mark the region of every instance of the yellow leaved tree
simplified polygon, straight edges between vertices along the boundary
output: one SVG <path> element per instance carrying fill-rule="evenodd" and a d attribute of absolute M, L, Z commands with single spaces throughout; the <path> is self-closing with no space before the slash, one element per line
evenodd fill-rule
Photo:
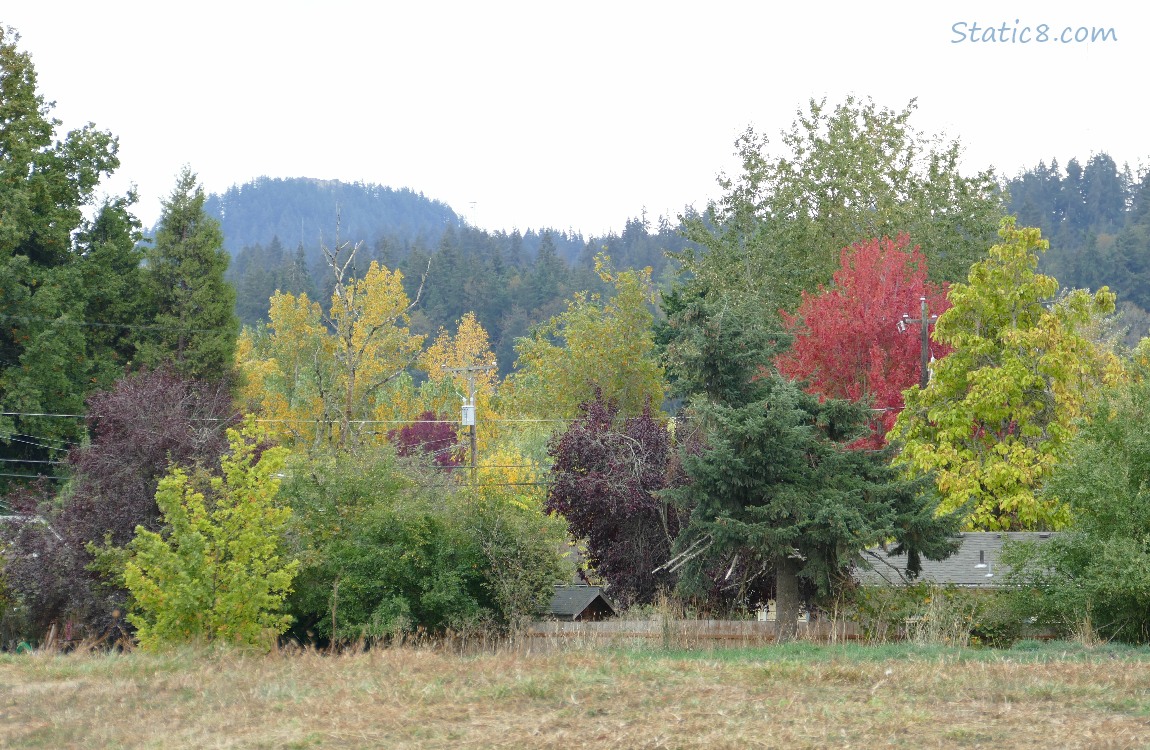
<path fill-rule="evenodd" d="M 474 368 L 470 376 L 475 380 L 477 440 L 480 452 L 484 452 L 500 438 L 496 395 L 499 382 L 495 356 L 491 350 L 489 336 L 472 311 L 468 312 L 458 322 L 456 332 L 452 335 L 442 328 L 436 339 L 421 356 L 418 364 L 428 375 L 428 379 L 420 389 L 424 409 L 451 418 L 459 418 L 462 403 L 469 393 L 470 386 L 466 369 Z"/>
<path fill-rule="evenodd" d="M 372 262 L 365 275 L 355 279 L 349 271 L 359 245 L 323 249 L 336 281 L 327 312 L 304 295 L 278 293 L 272 297 L 269 312 L 270 323 L 259 331 L 245 330 L 238 348 L 239 365 L 247 380 L 244 392 L 249 407 L 270 422 L 276 437 L 291 446 L 314 448 L 325 444 L 343 449 L 384 431 L 369 428 L 374 419 L 380 393 L 389 383 L 401 377 L 422 351 L 423 337 L 409 331 L 409 315 L 419 295 L 411 302 L 403 289 L 402 274 Z"/>
<path fill-rule="evenodd" d="M 1037 272 L 1038 257 L 1048 246 L 1037 228 L 1018 228 L 1011 216 L 1001 222 L 1000 243 L 991 247 L 987 257 L 970 268 L 968 283 L 951 285 L 948 295 L 952 305 L 937 321 L 936 339 L 952 347 L 952 352 L 934 364 L 934 373 L 926 389 L 915 386 L 904 392 L 906 406 L 895 423 L 891 438 L 902 446 L 896 462 L 911 473 L 933 476 L 941 496 L 940 512 L 967 508 L 967 528 L 990 531 L 1062 529 L 1071 519 L 1069 507 L 1042 487 L 1058 463 L 1064 460 L 1088 402 L 1103 384 L 1122 376 L 1118 358 L 1085 335 L 1099 317 L 1113 313 L 1116 296 L 1104 287 L 1093 293 L 1078 289 L 1056 298 L 1059 288 L 1055 278 Z"/>

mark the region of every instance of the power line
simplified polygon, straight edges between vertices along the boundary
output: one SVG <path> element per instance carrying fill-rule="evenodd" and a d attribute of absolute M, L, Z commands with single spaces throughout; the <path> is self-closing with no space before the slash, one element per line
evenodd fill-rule
<path fill-rule="evenodd" d="M 129 324 L 82 321 L 64 320 L 33 316 L 21 316 L 0 314 L 0 319 L 11 320 L 23 322 L 39 322 L 54 325 L 68 325 L 80 327 L 91 327 L 116 328 L 134 330 L 160 330 L 177 331 L 193 333 L 215 333 L 221 329 L 204 329 L 179 326 L 169 326 L 158 324 Z"/>
<path fill-rule="evenodd" d="M 30 479 L 46 479 L 61 480 L 65 478 L 48 474 L 29 475 L 27 474 L 0 473 L 0 476 Z"/>
<path fill-rule="evenodd" d="M 66 450 L 71 446 L 78 445 L 78 443 L 40 436 L 30 436 L 23 433 L 15 433 L 10 435 L 0 435 L 0 441 L 10 441 L 17 442 L 48 450 Z M 68 444 L 70 445 L 52 445 L 51 442 L 59 442 Z M 19 437 L 18 435 L 24 435 L 24 438 Z"/>

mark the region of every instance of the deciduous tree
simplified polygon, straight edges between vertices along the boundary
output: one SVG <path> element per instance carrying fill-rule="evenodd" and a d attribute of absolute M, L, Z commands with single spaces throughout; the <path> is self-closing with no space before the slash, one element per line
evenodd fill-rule
<path fill-rule="evenodd" d="M 565 516 L 576 539 L 587 539 L 588 563 L 608 582 L 610 595 L 623 606 L 651 602 L 660 590 L 673 588 L 675 578 L 666 572 L 656 572 L 667 560 L 681 523 L 680 513 L 659 495 L 667 483 L 671 441 L 666 425 L 654 417 L 650 406 L 638 415 L 622 418 L 618 406 L 598 393 L 596 398 L 582 405 L 582 414 L 552 440 L 548 452 L 554 460 L 550 475 L 551 481 L 545 508 Z"/>
<path fill-rule="evenodd" d="M 1144 364 L 1139 366 L 1138 378 L 1106 390 L 1091 410 L 1091 417 L 1071 441 L 1065 457 L 1054 470 L 1043 491 L 1069 506 L 1072 523 L 1068 531 L 1042 543 L 1018 546 L 1004 553 L 1004 560 L 1011 568 L 1010 582 L 1019 586 L 1022 615 L 1030 614 L 1043 623 L 1068 634 L 1089 625 L 1102 637 L 1144 643 L 1150 640 L 1150 558 L 1145 542 L 1150 532 L 1150 430 L 1145 414 L 1150 413 L 1150 384 Z"/>
<path fill-rule="evenodd" d="M 862 402 L 875 410 L 870 433 L 857 444 L 857 448 L 880 449 L 903 404 L 902 391 L 921 381 L 921 324 L 909 323 L 902 331 L 897 324 L 904 313 L 920 319 L 920 297 L 926 297 L 931 314 L 940 314 L 949 306 L 944 291 L 927 280 L 926 260 L 917 247 L 909 248 L 909 237 L 904 234 L 895 239 L 873 239 L 844 248 L 831 287 L 820 286 L 817 293 L 802 292 L 802 301 L 794 315 L 783 313 L 784 325 L 794 338 L 790 348 L 775 360 L 781 374 L 804 381 L 809 392 L 828 397 Z M 950 348 L 932 341 L 930 358 L 943 357 Z"/>
<path fill-rule="evenodd" d="M 118 623 L 114 613 L 126 611 L 127 591 L 92 567 L 94 557 L 89 545 L 126 545 L 138 526 L 158 532 L 162 524 L 155 498 L 158 480 L 166 473 L 170 462 L 213 469 L 226 446 L 225 431 L 236 420 L 226 383 L 193 381 L 167 368 L 131 374 L 89 399 L 87 425 L 91 441 L 70 451 L 67 459 L 72 478 L 63 492 L 22 493 L 12 497 L 15 512 L 31 522 L 0 528 L 10 532 L 5 550 L 5 574 L 11 589 L 28 611 L 35 638 L 55 623 L 62 628 L 71 622 L 77 636 L 101 636 Z"/>
<path fill-rule="evenodd" d="M 617 403 L 622 414 L 629 416 L 638 415 L 650 404 L 661 405 L 665 390 L 662 367 L 654 356 L 653 315 L 648 306 L 655 300 L 649 271 L 612 271 L 606 256 L 597 256 L 596 267 L 602 278 L 614 286 L 614 295 L 607 299 L 584 293 L 575 295 L 565 311 L 534 330 L 531 336 L 521 339 L 517 345 L 517 370 L 513 379 L 516 403 L 528 413 L 550 418 L 571 418 L 578 414 L 580 404 L 593 399 L 597 391 Z"/>
<path fill-rule="evenodd" d="M 268 419 L 277 420 L 279 436 L 300 447 L 327 445 L 349 448 L 359 442 L 357 422 L 371 420 L 382 388 L 405 371 L 422 350 L 423 337 L 409 332 L 409 315 L 414 304 L 403 290 L 401 274 L 372 262 L 363 278 L 352 278 L 350 271 L 356 248 L 342 257 L 338 249 L 326 252 L 337 281 L 326 313 L 305 295 L 277 294 L 271 300 L 267 329 L 260 331 L 245 331 L 239 347 L 240 365 L 248 381 L 244 394 L 248 404 Z"/>
<path fill-rule="evenodd" d="M 959 172 L 960 144 L 916 132 L 910 121 L 916 107 L 914 99 L 899 111 L 877 106 L 873 101 L 849 98 L 832 108 L 814 99 L 781 136 L 781 149 L 773 154 L 766 139 L 750 129 L 735 143 L 742 167 L 738 175 L 719 178 L 723 196 L 703 215 L 686 217 L 686 232 L 706 251 L 682 255 L 694 283 L 749 298 L 767 316 L 798 304 L 802 290 L 812 291 L 829 280 L 845 246 L 870 238 L 908 232 L 923 248 L 934 280 L 959 280 L 992 237 L 1002 211 L 1000 194 L 991 170 L 967 178 Z"/>
<path fill-rule="evenodd" d="M 1113 312 L 1115 297 L 1105 287 L 1093 294 L 1078 289 L 1052 303 L 1059 286 L 1055 278 L 1037 273 L 1038 254 L 1048 247 L 1037 228 L 1017 228 L 1012 217 L 1002 220 L 999 243 L 991 247 L 987 258 L 971 267 L 968 283 L 952 285 L 948 294 L 952 306 L 938 320 L 934 337 L 954 350 L 935 364 L 933 379 L 924 391 L 915 386 L 905 392 L 906 403 L 891 436 L 903 446 L 897 461 L 909 471 L 934 475 L 946 511 L 966 509 L 968 528 L 987 530 L 1059 529 L 1070 520 L 1068 507 L 1055 497 L 1038 491 L 1063 456 L 1089 395 L 1117 365 L 1116 360 L 1081 333 L 1099 315 Z"/>
<path fill-rule="evenodd" d="M 274 647 L 274 638 L 286 630 L 292 619 L 282 611 L 299 563 L 284 557 L 284 537 L 292 511 L 276 502 L 286 449 L 260 446 L 258 433 L 251 422 L 242 430 L 228 429 L 229 453 L 221 459 L 221 476 L 210 478 L 207 488 L 199 487 L 184 469 L 175 465 L 159 483 L 156 499 L 165 524 L 161 534 L 139 526 L 127 549 L 129 554 L 123 578 L 134 599 L 130 618 L 142 646 L 152 649 L 166 644 L 216 640 L 244 645 Z"/>

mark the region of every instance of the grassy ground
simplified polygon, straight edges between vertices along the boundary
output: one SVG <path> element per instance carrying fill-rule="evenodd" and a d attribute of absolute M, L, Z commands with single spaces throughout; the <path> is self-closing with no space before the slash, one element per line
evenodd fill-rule
<path fill-rule="evenodd" d="M 77 655 L 0 655 L 0 747 L 152 747 L 623 748 L 867 747 L 1150 748 L 1150 651 L 1028 642 L 1010 652 L 901 646 L 807 645 L 702 652 L 576 648 L 552 653 L 504 652 L 464 656 L 430 649 L 396 648 L 330 657 L 312 653 L 264 655 L 186 650 L 163 654 Z"/>

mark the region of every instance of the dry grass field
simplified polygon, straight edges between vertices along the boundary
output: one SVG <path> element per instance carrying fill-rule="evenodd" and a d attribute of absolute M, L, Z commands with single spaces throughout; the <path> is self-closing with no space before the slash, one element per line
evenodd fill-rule
<path fill-rule="evenodd" d="M 407 748 L 938 748 L 1150 748 L 1150 653 L 1141 650 L 1050 644 L 997 652 L 931 647 L 792 644 L 788 646 L 697 652 L 577 647 L 546 653 L 507 650 L 463 656 L 433 648 L 393 648 L 331 656 L 311 652 L 265 655 L 187 649 L 164 654 L 60 655 L 38 653 L 0 656 L 0 747 L 249 748 L 362 747 Z"/>

